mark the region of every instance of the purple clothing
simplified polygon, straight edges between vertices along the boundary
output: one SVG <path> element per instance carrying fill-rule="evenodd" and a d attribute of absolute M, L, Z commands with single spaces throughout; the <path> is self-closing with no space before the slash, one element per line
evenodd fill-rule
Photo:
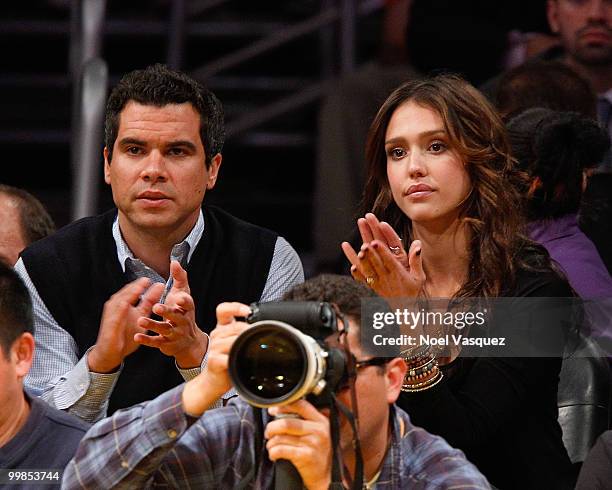
<path fill-rule="evenodd" d="M 543 245 L 548 251 L 553 259 L 560 264 L 574 290 L 584 299 L 595 299 L 612 298 L 612 279 L 605 266 L 594 244 L 578 227 L 576 214 L 569 214 L 557 219 L 537 221 L 529 224 L 528 229 L 530 237 L 535 241 Z"/>
<path fill-rule="evenodd" d="M 564 270 L 571 285 L 579 296 L 585 300 L 597 300 L 585 302 L 585 310 L 590 322 L 591 336 L 596 340 L 612 362 L 612 279 L 594 244 L 578 227 L 576 214 L 569 214 L 555 220 L 545 220 L 529 223 L 528 228 L 530 237 L 541 244 L 547 249 L 551 256 Z"/>

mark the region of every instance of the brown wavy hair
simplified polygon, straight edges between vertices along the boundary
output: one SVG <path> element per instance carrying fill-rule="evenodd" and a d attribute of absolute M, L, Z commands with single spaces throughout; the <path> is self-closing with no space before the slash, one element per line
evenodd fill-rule
<path fill-rule="evenodd" d="M 546 253 L 523 235 L 523 203 L 521 192 L 525 185 L 525 175 L 518 170 L 511 155 L 511 149 L 502 120 L 494 108 L 482 94 L 465 80 L 457 76 L 445 74 L 430 78 L 407 82 L 396 89 L 381 106 L 370 127 L 366 145 L 367 179 L 363 200 L 363 212 L 372 212 L 380 219 L 388 222 L 400 235 L 407 245 L 413 240 L 411 221 L 395 203 L 389 185 L 386 168 L 385 136 L 390 119 L 397 108 L 404 103 L 411 101 L 435 111 L 440 115 L 449 138 L 449 144 L 465 163 L 472 185 L 472 190 L 462 205 L 461 219 L 470 227 L 468 278 L 455 297 L 492 297 L 501 295 L 515 284 L 517 268 L 533 269 L 525 260 L 527 248 L 537 250 L 540 264 L 546 266 L 551 262 Z"/>

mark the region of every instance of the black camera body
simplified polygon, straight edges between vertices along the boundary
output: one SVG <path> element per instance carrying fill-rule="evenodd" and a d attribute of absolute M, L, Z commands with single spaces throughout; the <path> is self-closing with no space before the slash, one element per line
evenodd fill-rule
<path fill-rule="evenodd" d="M 332 394 L 347 383 L 349 370 L 349 356 L 341 346 L 329 346 L 326 341 L 329 336 L 338 333 L 338 318 L 332 306 L 325 302 L 288 302 L 253 303 L 247 322 L 252 323 L 252 327 L 242 333 L 235 341 L 229 354 L 229 374 L 237 391 L 249 404 L 263 408 L 288 404 L 305 397 L 317 407 L 329 406 Z"/>

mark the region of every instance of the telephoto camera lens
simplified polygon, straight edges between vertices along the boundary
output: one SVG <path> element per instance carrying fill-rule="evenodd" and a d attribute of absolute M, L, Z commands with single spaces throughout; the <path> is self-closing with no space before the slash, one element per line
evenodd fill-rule
<path fill-rule="evenodd" d="M 272 320 L 265 320 L 256 323 L 237 338 L 230 352 L 229 361 L 229 372 L 237 392 L 250 404 L 263 408 L 291 403 L 312 392 L 318 394 L 325 386 L 324 376 L 325 372 L 327 354 L 315 340 L 286 323 Z"/>

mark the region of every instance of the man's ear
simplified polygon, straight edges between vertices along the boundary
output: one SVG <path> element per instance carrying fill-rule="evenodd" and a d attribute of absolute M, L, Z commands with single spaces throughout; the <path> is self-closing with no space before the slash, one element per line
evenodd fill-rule
<path fill-rule="evenodd" d="M 24 378 L 30 370 L 32 363 L 34 353 L 35 343 L 34 339 L 31 333 L 25 332 L 14 341 L 10 352 L 11 360 L 14 364 L 16 373 L 19 378 Z"/>
<path fill-rule="evenodd" d="M 103 153 L 104 157 L 104 178 L 106 183 L 110 185 L 111 184 L 110 175 L 110 166 L 109 155 L 109 151 L 107 147 L 104 147 Z"/>
<path fill-rule="evenodd" d="M 395 402 L 399 396 L 407 369 L 406 363 L 402 358 L 396 357 L 387 363 L 385 375 L 387 394 L 387 400 L 390 405 Z"/>
<path fill-rule="evenodd" d="M 219 171 L 222 161 L 222 153 L 217 153 L 213 158 L 208 169 L 208 180 L 206 185 L 207 189 L 212 189 L 215 185 L 218 177 Z"/>
<path fill-rule="evenodd" d="M 547 0 L 547 17 L 550 28 L 553 33 L 558 34 L 559 32 L 558 9 L 558 5 L 557 0 Z"/>

